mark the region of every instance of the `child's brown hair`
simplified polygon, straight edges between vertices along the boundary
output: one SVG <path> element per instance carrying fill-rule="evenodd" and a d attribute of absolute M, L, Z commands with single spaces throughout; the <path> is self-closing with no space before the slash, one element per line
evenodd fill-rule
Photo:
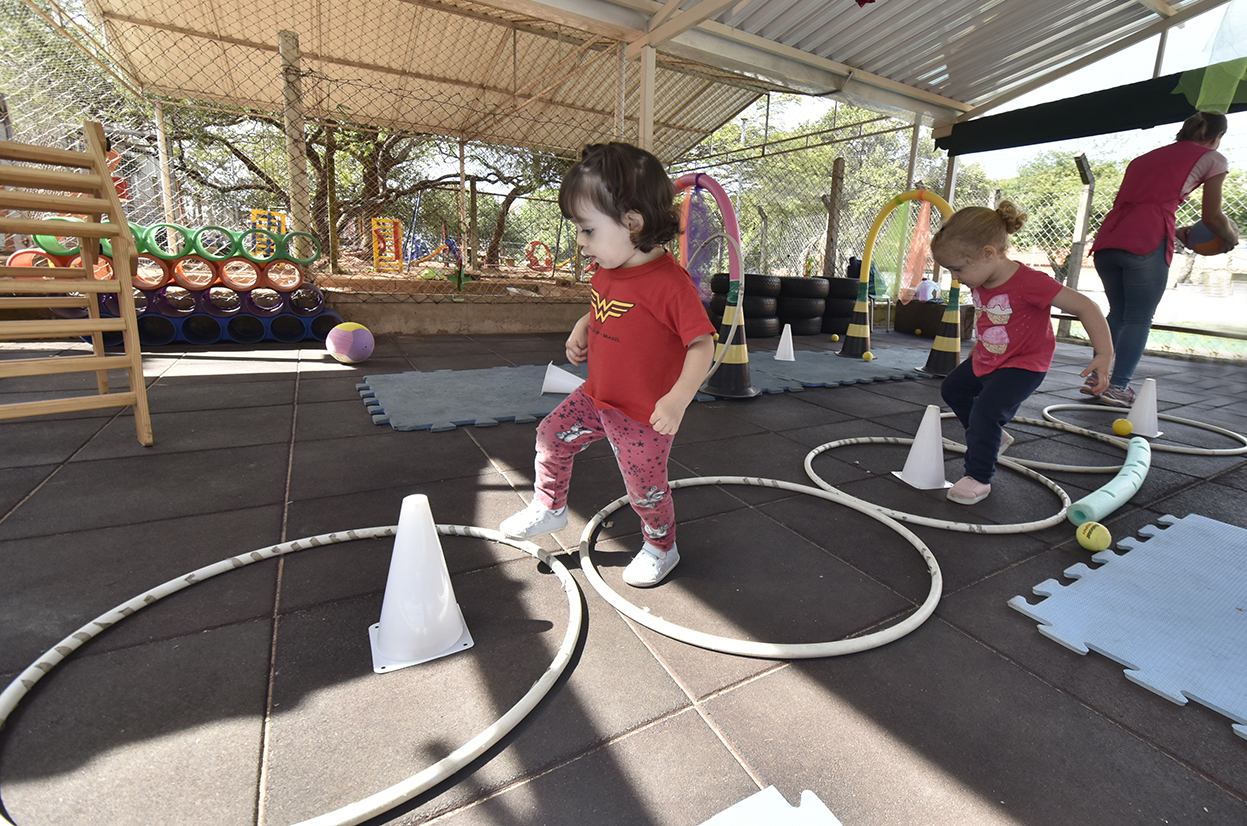
<path fill-rule="evenodd" d="M 627 143 L 614 142 L 607 144 L 594 144 L 585 146 L 581 158 L 564 176 L 559 194 L 560 210 L 565 218 L 575 221 L 575 207 L 587 202 L 622 225 L 627 212 L 635 211 L 643 218 L 643 228 L 631 235 L 632 241 L 641 252 L 646 252 L 673 239 L 680 232 L 679 215 L 674 203 L 674 186 L 659 160 L 650 153 Z"/>

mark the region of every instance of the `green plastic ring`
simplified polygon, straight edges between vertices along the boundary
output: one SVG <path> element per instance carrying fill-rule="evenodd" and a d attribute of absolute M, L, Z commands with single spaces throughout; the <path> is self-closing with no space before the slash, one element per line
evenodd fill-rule
<path fill-rule="evenodd" d="M 239 252 L 239 238 L 237 234 L 227 228 L 219 226 L 205 226 L 195 231 L 193 237 L 193 246 L 195 254 L 209 261 L 218 262 L 237 256 Z M 231 247 L 223 254 L 217 254 L 204 245 L 204 235 L 209 231 L 214 231 L 229 239 Z"/>
<path fill-rule="evenodd" d="M 300 232 L 290 232 L 280 238 L 280 243 L 276 257 L 301 265 L 309 265 L 318 260 L 321 254 L 321 248 L 317 238 L 310 233 Z M 301 258 L 290 253 L 290 240 L 297 236 L 310 239 L 315 250 L 309 257 Z"/>
<path fill-rule="evenodd" d="M 147 253 L 163 260 L 176 260 L 193 252 L 193 240 L 191 231 L 187 227 L 170 223 L 160 223 L 149 226 L 144 235 L 144 240 Z M 178 252 L 170 252 L 162 247 L 155 239 L 158 230 L 163 229 L 177 232 L 182 238 L 184 243 Z"/>
<path fill-rule="evenodd" d="M 277 234 L 261 228 L 251 228 L 239 234 L 238 239 L 238 248 L 241 255 L 248 260 L 260 264 L 274 260 L 280 248 L 280 242 Z M 257 254 L 248 248 L 248 236 L 265 236 L 272 245 L 272 253 L 266 256 Z"/>
<path fill-rule="evenodd" d="M 34 235 L 33 239 L 37 246 L 46 252 L 57 255 L 64 255 L 71 256 L 79 254 L 81 249 L 81 244 L 68 248 L 59 243 L 56 236 L 42 235 Z M 47 220 L 82 223 L 81 219 L 65 217 L 54 217 Z"/>

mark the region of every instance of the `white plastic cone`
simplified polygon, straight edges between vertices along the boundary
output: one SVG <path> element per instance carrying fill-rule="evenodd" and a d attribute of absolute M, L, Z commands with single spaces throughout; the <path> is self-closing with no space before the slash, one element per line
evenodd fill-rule
<path fill-rule="evenodd" d="M 550 362 L 547 367 L 541 392 L 566 394 L 570 393 L 586 381 L 585 380 L 569 372 L 555 366 Z"/>
<path fill-rule="evenodd" d="M 775 360 L 788 361 L 795 361 L 792 339 L 791 325 L 786 323 L 783 329 L 778 347 L 774 357 Z"/>
<path fill-rule="evenodd" d="M 1129 412 L 1127 419 L 1132 426 L 1131 434 L 1148 438 L 1156 438 L 1163 434 L 1158 429 L 1157 404 L 1157 387 L 1155 379 L 1149 377 L 1144 382 Z"/>
<path fill-rule="evenodd" d="M 469 648 L 474 645 L 456 601 L 427 496 L 411 495 L 403 499 L 381 613 L 380 622 L 369 627 L 374 671 L 380 673 L 424 662 Z"/>
<path fill-rule="evenodd" d="M 951 487 L 945 478 L 944 469 L 942 430 L 940 423 L 940 408 L 936 405 L 928 405 L 903 469 L 892 473 L 912 487 L 923 490 L 941 489 Z"/>

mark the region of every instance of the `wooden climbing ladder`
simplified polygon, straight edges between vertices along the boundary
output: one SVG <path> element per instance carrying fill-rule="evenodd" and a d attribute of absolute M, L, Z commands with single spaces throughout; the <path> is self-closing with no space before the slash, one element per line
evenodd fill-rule
<path fill-rule="evenodd" d="M 96 373 L 96 394 L 0 404 L 0 420 L 77 411 L 133 406 L 138 441 L 148 447 L 154 442 L 144 380 L 132 285 L 137 252 L 105 159 L 105 135 L 99 122 L 84 123 L 85 152 L 0 141 L 0 233 L 80 239 L 81 266 L 0 266 L 0 309 L 85 309 L 83 318 L 0 319 L 0 341 L 58 339 L 91 336 L 92 353 L 35 358 L 16 357 L 0 349 L 0 379 L 91 372 Z M 104 240 L 112 247 L 111 278 L 98 280 L 96 270 Z M 101 316 L 100 296 L 116 293 L 119 318 Z M 129 386 L 123 391 L 110 389 L 108 371 L 125 371 Z M 121 333 L 121 352 L 105 353 L 104 334 Z M 85 216 L 84 221 L 66 221 L 25 215 L 70 214 Z"/>

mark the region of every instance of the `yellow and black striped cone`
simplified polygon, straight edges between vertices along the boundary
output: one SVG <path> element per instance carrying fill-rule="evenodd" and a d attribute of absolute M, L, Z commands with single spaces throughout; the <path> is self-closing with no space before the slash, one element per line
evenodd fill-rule
<path fill-rule="evenodd" d="M 951 284 L 947 307 L 941 319 L 933 345 L 926 364 L 922 372 L 936 376 L 947 376 L 956 368 L 960 360 L 960 309 L 959 284 L 955 279 Z"/>
<path fill-rule="evenodd" d="M 863 357 L 870 349 L 870 328 L 868 290 L 868 280 L 862 280 L 859 286 L 858 294 L 851 319 L 846 334 L 844 344 L 839 352 L 840 356 L 859 358 Z"/>
<path fill-rule="evenodd" d="M 738 312 L 737 301 L 740 281 L 732 281 L 728 292 L 727 301 L 716 342 L 715 361 L 726 350 L 718 367 L 702 387 L 702 391 L 719 398 L 750 398 L 760 395 L 761 391 L 750 383 L 747 349 L 744 328 L 744 319 L 742 310 L 740 324 L 728 342 L 728 333 Z"/>

